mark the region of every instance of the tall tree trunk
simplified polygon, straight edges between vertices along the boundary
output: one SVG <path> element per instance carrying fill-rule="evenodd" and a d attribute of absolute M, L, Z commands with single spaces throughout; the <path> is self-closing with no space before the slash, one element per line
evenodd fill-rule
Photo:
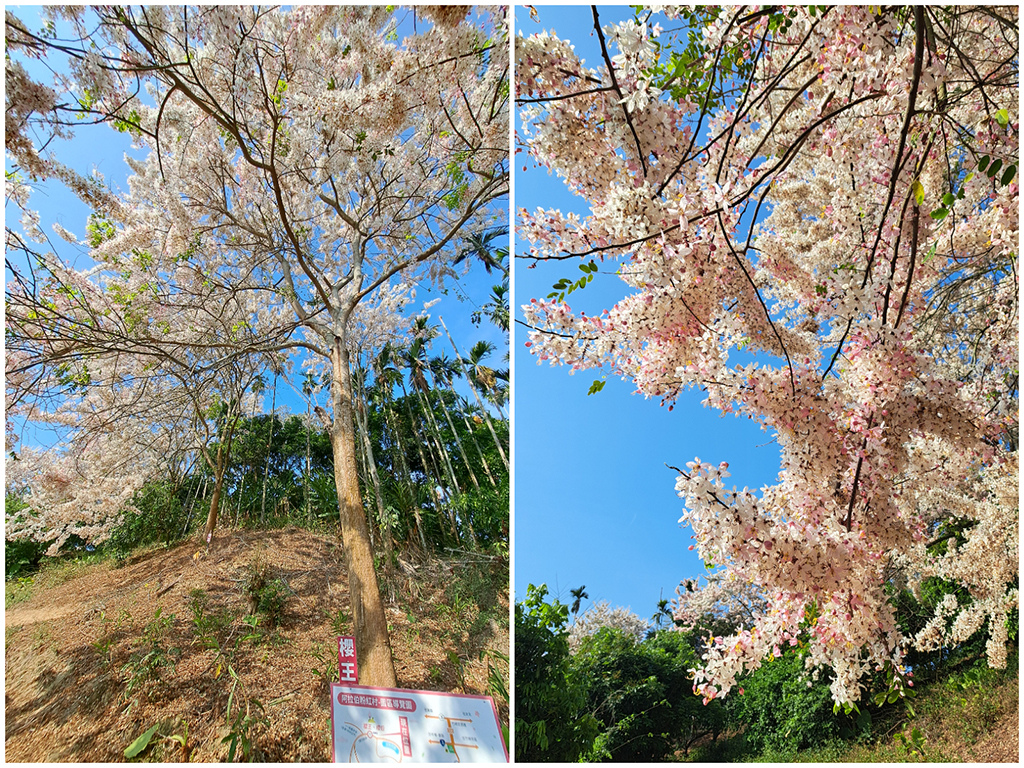
<path fill-rule="evenodd" d="M 356 428 L 356 449 L 362 471 L 360 477 L 362 489 L 368 488 L 370 474 L 366 446 L 362 429 L 362 421 L 359 415 L 359 401 L 353 400 L 354 421 Z M 376 527 L 370 518 L 367 527 L 370 538 L 371 549 L 376 552 L 380 549 Z M 353 378 L 353 394 L 355 397 L 355 378 Z M 364 506 L 364 516 L 370 517 Z M 362 490 L 360 495 L 362 499 Z"/>
<path fill-rule="evenodd" d="M 392 453 L 397 453 L 397 459 L 402 475 L 402 479 L 412 498 L 416 496 L 410 471 L 404 455 L 404 445 L 400 431 L 396 428 L 392 411 L 390 407 L 390 396 L 384 400 L 383 407 L 386 424 L 394 436 L 395 442 Z M 428 548 L 425 533 L 423 529 L 420 511 L 418 504 L 414 504 L 413 511 L 415 522 L 419 535 L 424 554 L 428 554 Z M 398 451 L 393 451 L 396 445 Z M 422 460 L 422 450 L 420 454 Z"/>
<path fill-rule="evenodd" d="M 382 490 L 369 431 L 368 405 L 362 378 L 357 377 L 359 402 L 360 406 L 355 412 L 358 420 L 364 443 L 364 448 L 368 461 L 368 465 L 371 481 L 373 485 L 379 522 L 383 520 L 385 529 L 382 535 L 386 562 L 385 568 L 391 569 L 393 559 L 393 543 L 391 532 L 390 516 L 386 514 L 383 503 Z"/>
<path fill-rule="evenodd" d="M 266 513 L 266 499 L 269 474 L 270 454 L 275 423 L 276 396 L 277 376 L 275 371 L 272 395 L 272 407 L 270 415 L 270 426 L 266 450 L 265 469 L 263 483 L 261 503 L 261 526 L 265 526 L 266 522 L 265 511 Z"/>
<path fill-rule="evenodd" d="M 451 483 L 451 487 L 457 495 L 462 492 L 453 468 L 448 450 L 444 444 L 442 436 L 432 411 L 428 396 L 414 385 L 414 389 L 416 389 L 421 407 L 426 416 L 428 425 L 433 431 L 432 437 L 448 472 Z M 461 538 L 458 531 L 458 525 L 450 504 L 444 503 L 445 512 L 450 522 L 453 535 L 457 543 L 461 543 Z"/>
<path fill-rule="evenodd" d="M 360 496 L 356 459 L 350 362 L 345 340 L 335 335 L 331 349 L 333 422 L 331 435 L 342 538 L 348 574 L 351 610 L 353 615 L 357 651 L 360 659 L 360 683 L 380 687 L 398 687 L 388 632 L 387 621 L 374 568 L 373 555 Z"/>
<path fill-rule="evenodd" d="M 224 479 L 229 462 L 234 431 L 239 419 L 238 414 L 230 417 L 225 434 L 219 443 L 215 460 L 211 462 L 209 455 L 204 449 L 204 456 L 210 464 L 215 476 L 215 485 L 204 533 L 204 540 L 209 548 L 217 521 L 221 495 Z"/>
<path fill-rule="evenodd" d="M 471 481 L 476 489 L 479 490 L 480 486 L 471 464 L 467 453 L 455 427 L 446 403 L 444 402 L 443 391 L 438 389 L 439 394 L 438 398 L 442 411 L 451 430 L 459 452 L 469 474 Z M 435 382 L 435 389 L 437 389 L 438 378 L 436 374 L 432 374 Z M 454 394 L 449 382 L 448 390 Z M 445 384 L 442 378 L 441 383 Z"/>
<path fill-rule="evenodd" d="M 212 541 L 212 535 L 217 523 L 219 511 L 220 501 L 226 467 L 220 463 L 220 450 L 218 450 L 218 465 L 215 470 L 215 484 L 211 501 L 204 533 L 204 540 L 209 548 Z"/>
<path fill-rule="evenodd" d="M 449 340 L 456 352 L 456 358 L 470 387 L 473 392 L 500 456 L 508 472 L 509 470 L 509 463 L 502 446 L 494 430 L 488 411 L 482 402 L 478 391 L 470 375 L 466 372 L 457 348 L 453 339 L 442 318 L 438 317 L 442 325 Z"/>
<path fill-rule="evenodd" d="M 466 412 L 465 404 L 468 402 L 456 393 L 457 401 L 462 403 L 458 409 L 459 414 L 475 447 L 485 472 L 493 488 L 498 486 L 492 474 L 486 457 L 475 435 L 475 431 Z M 452 379 L 449 375 L 446 379 L 448 388 L 454 393 L 454 384 Z"/>
<path fill-rule="evenodd" d="M 406 388 L 406 380 L 399 378 L 397 383 L 401 388 L 401 396 L 402 402 L 406 403 L 406 414 L 409 418 L 409 427 L 413 433 L 413 440 L 416 444 L 416 450 L 420 457 L 420 461 L 423 465 L 424 476 L 435 485 L 445 485 L 440 469 L 440 465 L 434 455 L 434 450 L 413 414 L 413 408 L 409 400 L 409 393 Z M 440 502 L 432 485 L 430 491 L 430 498 L 436 512 L 439 521 L 445 516 L 440 508 Z M 421 523 L 419 505 L 416 509 L 416 516 L 417 524 Z M 424 455 L 423 445 L 427 445 L 427 451 Z M 430 463 L 426 462 L 429 455 Z M 419 530 L 423 531 L 422 524 Z"/>
<path fill-rule="evenodd" d="M 459 452 L 468 472 L 474 487 L 479 491 L 480 486 L 465 449 L 456 429 L 444 399 L 445 390 L 437 387 L 438 379 L 437 374 L 433 374 L 438 401 L 451 430 Z M 464 522 L 468 528 L 473 550 L 479 549 L 477 538 L 471 520 L 467 517 Z M 451 391 L 454 396 L 456 394 L 450 388 L 446 391 Z"/>
<path fill-rule="evenodd" d="M 433 482 L 438 485 L 444 484 L 437 459 L 435 458 L 433 449 L 421 431 L 414 416 L 405 385 L 404 379 L 400 379 L 400 384 L 403 394 L 403 401 L 406 407 L 407 415 L 419 456 L 426 476 L 430 479 L 428 472 L 433 474 Z M 432 490 L 431 494 L 435 507 L 439 506 L 436 495 Z M 427 448 L 427 454 L 422 450 L 425 444 Z M 441 510 L 437 509 L 439 518 L 442 514 Z M 428 454 L 430 458 L 429 464 L 427 460 Z"/>
<path fill-rule="evenodd" d="M 309 484 L 311 467 L 311 447 L 310 442 L 311 416 L 309 403 L 307 403 L 306 442 L 304 485 L 306 517 L 312 523 L 311 506 L 311 497 Z"/>

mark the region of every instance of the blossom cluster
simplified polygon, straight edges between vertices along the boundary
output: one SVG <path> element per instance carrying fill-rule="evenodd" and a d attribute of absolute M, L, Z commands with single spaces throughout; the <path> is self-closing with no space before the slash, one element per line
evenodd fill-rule
<path fill-rule="evenodd" d="M 650 40 L 685 45 L 686 35 L 664 32 L 646 10 L 632 22 L 599 30 L 617 53 L 596 70 L 583 65 L 567 38 L 550 32 L 516 41 L 522 148 L 588 203 L 588 217 L 544 209 L 519 211 L 529 258 L 621 259 L 624 298 L 595 316 L 574 312 L 564 301 L 535 299 L 523 307 L 531 351 L 541 360 L 578 370 L 603 366 L 670 407 L 682 391 L 699 386 L 709 407 L 749 417 L 773 435 L 782 452 L 778 482 L 760 489 L 728 487 L 727 463 L 689 462 L 676 484 L 701 557 L 764 597 L 765 603 L 741 632 L 709 642 L 695 688 L 707 699 L 727 693 L 739 674 L 805 636 L 810 667 L 831 666 L 835 701 L 856 702 L 869 670 L 900 670 L 909 642 L 897 626 L 884 587 L 897 573 L 947 578 L 969 586 L 971 605 L 946 605 L 916 641 L 923 648 L 945 636 L 956 642 L 988 620 L 990 664 L 1005 664 L 1005 616 L 1016 603 L 1016 530 L 1018 158 L 1016 72 L 1008 59 L 991 56 L 1016 29 L 1016 8 L 988 14 L 958 8 L 956 31 L 938 32 L 927 8 L 683 8 L 659 6 L 670 17 L 703 24 L 696 34 L 707 56 L 658 79 Z M 953 518 L 961 536 L 938 555 L 932 538 Z M 715 82 L 737 94 L 708 108 Z"/>
<path fill-rule="evenodd" d="M 599 601 L 589 607 L 573 621 L 569 629 L 568 640 L 570 650 L 574 652 L 585 638 L 606 627 L 618 630 L 633 638 L 638 642 L 643 640 L 651 628 L 650 622 L 638 616 L 627 608 L 619 606 L 613 607 L 606 601 Z"/>

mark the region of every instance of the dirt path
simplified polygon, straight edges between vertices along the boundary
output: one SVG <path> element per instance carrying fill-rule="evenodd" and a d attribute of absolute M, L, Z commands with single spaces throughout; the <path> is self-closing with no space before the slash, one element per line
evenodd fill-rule
<path fill-rule="evenodd" d="M 73 608 L 68 605 L 57 605 L 36 609 L 15 608 L 9 611 L 5 611 L 5 627 L 18 626 L 23 626 L 40 622 L 53 620 L 65 617 L 73 613 Z"/>

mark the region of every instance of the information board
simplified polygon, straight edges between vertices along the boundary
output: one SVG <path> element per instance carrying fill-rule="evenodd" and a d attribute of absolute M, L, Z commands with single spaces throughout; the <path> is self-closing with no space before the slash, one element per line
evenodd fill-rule
<path fill-rule="evenodd" d="M 502 738 L 497 712 L 492 699 L 488 697 L 331 683 L 333 762 L 481 762 L 485 763 L 508 762 L 508 753 Z"/>

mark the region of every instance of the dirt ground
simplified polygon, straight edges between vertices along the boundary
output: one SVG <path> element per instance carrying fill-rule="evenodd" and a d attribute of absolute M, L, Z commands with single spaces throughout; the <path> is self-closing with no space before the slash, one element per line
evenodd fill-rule
<path fill-rule="evenodd" d="M 329 687 L 313 669 L 337 674 L 336 634 L 351 634 L 346 575 L 337 539 L 294 528 L 276 531 L 220 531 L 208 555 L 191 542 L 144 553 L 118 569 L 109 561 L 88 566 L 81 575 L 50 588 L 35 588 L 30 599 L 5 611 L 6 762 L 123 762 L 125 749 L 150 726 L 161 725 L 143 759 L 167 761 L 226 761 L 229 699 L 235 716 L 249 699 L 252 725 L 235 730 L 251 738 L 253 760 L 330 762 Z M 467 568 L 508 567 L 501 564 L 432 561 L 415 567 L 408 563 L 383 586 L 399 687 L 486 695 L 490 665 L 508 682 L 508 664 L 485 651 L 509 652 L 507 574 L 501 591 L 456 589 Z M 279 629 L 245 624 L 249 604 L 242 590 L 247 566 L 260 558 L 267 564 L 270 579 L 283 579 L 289 594 Z M 203 641 L 191 608 L 199 598 L 206 603 L 205 615 L 223 619 L 215 635 L 220 648 L 237 649 L 225 656 Z M 146 678 L 139 671 L 139 659 L 155 647 L 146 637 L 158 639 L 159 678 Z M 508 726 L 508 709 L 499 701 L 502 724 Z M 168 737 L 184 734 L 187 726 L 186 745 Z M 236 686 L 227 662 L 240 681 Z"/>

